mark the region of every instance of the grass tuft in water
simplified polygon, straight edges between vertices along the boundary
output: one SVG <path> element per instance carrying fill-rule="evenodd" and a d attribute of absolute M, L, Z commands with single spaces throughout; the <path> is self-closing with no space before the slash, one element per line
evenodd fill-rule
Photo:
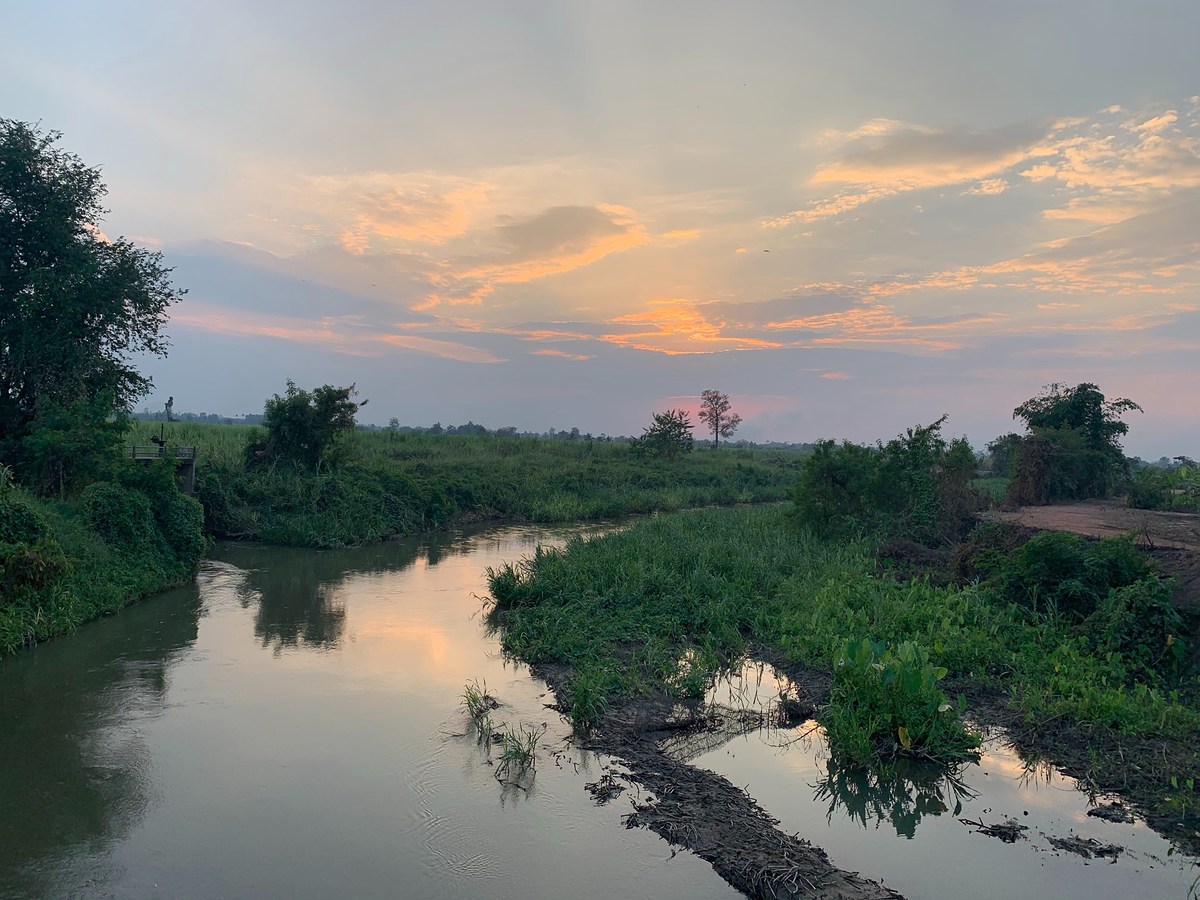
<path fill-rule="evenodd" d="M 537 753 L 538 744 L 545 733 L 545 726 L 539 727 L 522 724 L 517 729 L 498 732 L 502 736 L 500 755 L 495 768 L 495 778 L 506 783 L 512 783 L 534 773 L 536 769 Z"/>

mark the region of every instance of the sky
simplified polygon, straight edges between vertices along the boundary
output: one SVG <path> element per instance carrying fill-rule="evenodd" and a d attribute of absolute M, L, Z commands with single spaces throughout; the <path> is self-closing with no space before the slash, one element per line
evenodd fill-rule
<path fill-rule="evenodd" d="M 1096 383 L 1107 396 L 1135 399 L 1126 451 L 1147 458 L 1200 453 L 1200 11 L 1196 2 L 702 2 L 437 2 L 0 2 L 0 115 L 62 132 L 61 146 L 101 169 L 108 191 L 103 231 L 161 253 L 187 297 L 171 311 L 169 356 L 144 362 L 157 386 L 142 406 L 235 415 L 256 411 L 291 378 L 301 387 L 356 383 L 366 422 L 434 423 L 639 434 L 656 410 L 697 407 L 702 389 L 729 392 L 746 440 L 885 439 L 948 413 L 946 432 L 982 444 L 1016 427 L 1011 410 L 1050 383 Z"/>

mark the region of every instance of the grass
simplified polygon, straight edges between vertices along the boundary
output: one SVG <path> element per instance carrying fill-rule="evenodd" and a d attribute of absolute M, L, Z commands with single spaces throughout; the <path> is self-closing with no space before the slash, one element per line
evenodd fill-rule
<path fill-rule="evenodd" d="M 157 497 L 149 483 L 151 497 L 139 490 L 107 482 L 95 484 L 79 503 L 41 500 L 12 485 L 0 485 L 0 656 L 71 631 L 87 621 L 114 613 L 131 602 L 191 579 L 205 547 L 195 502 L 179 495 L 168 482 Z M 20 520 L 28 534 L 16 534 L 12 527 Z M 134 472 L 134 478 L 142 478 L 146 473 Z"/>
<path fill-rule="evenodd" d="M 211 534 L 297 546 L 332 547 L 370 542 L 440 527 L 464 517 L 509 518 L 551 523 L 590 520 L 703 506 L 784 500 L 804 458 L 800 452 L 705 448 L 673 461 L 635 458 L 628 444 L 590 440 L 550 440 L 531 438 L 358 432 L 350 436 L 343 448 L 344 462 L 332 472 L 303 471 L 281 464 L 248 471 L 241 453 L 251 429 L 245 427 L 172 422 L 164 428 L 167 442 L 198 447 L 198 495 L 206 509 L 206 526 Z M 158 432 L 158 423 L 140 423 L 133 439 L 143 443 Z"/>
<path fill-rule="evenodd" d="M 862 544 L 834 544 L 789 526 L 784 508 L 774 506 L 689 512 L 640 520 L 627 529 L 597 538 L 572 540 L 563 551 L 539 550 L 533 558 L 489 571 L 493 603 L 489 619 L 500 627 L 504 650 L 527 661 L 569 664 L 575 673 L 568 692 L 573 720 L 583 725 L 614 699 L 659 691 L 691 695 L 741 658 L 752 640 L 786 660 L 832 671 L 847 642 L 871 641 L 883 648 L 917 647 L 923 662 L 966 684 L 1000 686 L 1029 719 L 1055 718 L 1130 735 L 1188 738 L 1200 733 L 1200 712 L 1179 692 L 1135 680 L 1120 653 L 1097 654 L 1060 619 L 1030 620 L 1023 609 L 995 601 L 983 587 L 948 588 L 876 577 L 870 548 Z"/>
<path fill-rule="evenodd" d="M 495 778 L 505 783 L 512 783 L 536 772 L 537 747 L 545 731 L 545 727 L 537 727 L 530 725 L 520 725 L 515 732 L 511 729 L 502 732 L 500 755 L 495 768 Z"/>
<path fill-rule="evenodd" d="M 478 743 L 489 743 L 493 734 L 496 730 L 492 720 L 491 713 L 499 704 L 493 695 L 487 690 L 486 682 L 473 681 L 465 686 L 462 698 L 461 704 L 465 709 L 476 731 Z"/>
<path fill-rule="evenodd" d="M 493 741 L 499 741 L 499 755 L 494 772 L 495 777 L 501 782 L 520 786 L 519 781 L 536 772 L 537 750 L 540 742 L 545 733 L 545 726 L 538 727 L 522 723 L 514 729 L 506 724 L 494 725 L 492 711 L 499 707 L 499 701 L 486 689 L 486 682 L 473 681 L 465 685 L 460 705 L 464 707 L 475 729 L 477 742 L 488 747 L 489 757 Z"/>

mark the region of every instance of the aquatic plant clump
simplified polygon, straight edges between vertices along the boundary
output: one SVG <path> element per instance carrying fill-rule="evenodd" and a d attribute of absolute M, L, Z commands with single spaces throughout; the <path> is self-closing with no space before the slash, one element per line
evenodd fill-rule
<path fill-rule="evenodd" d="M 829 703 L 820 716 L 834 755 L 848 763 L 865 764 L 877 758 L 904 755 L 940 760 L 974 758 L 981 736 L 962 724 L 967 702 L 961 694 L 954 703 L 937 687 L 949 670 L 931 663 L 926 652 L 917 644 L 905 641 L 894 649 L 867 639 L 845 642 L 835 658 L 833 685 Z"/>

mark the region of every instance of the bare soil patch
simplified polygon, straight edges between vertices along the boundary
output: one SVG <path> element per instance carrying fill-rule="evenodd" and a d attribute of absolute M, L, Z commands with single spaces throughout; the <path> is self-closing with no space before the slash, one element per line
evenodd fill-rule
<path fill-rule="evenodd" d="M 1022 507 L 1016 510 L 991 513 L 987 517 L 1016 523 L 1029 528 L 1072 532 L 1086 536 L 1103 537 L 1134 533 L 1138 544 L 1148 548 L 1174 548 L 1200 551 L 1200 514 L 1133 509 L 1118 500 L 1092 500 L 1075 503 L 1046 506 Z"/>

